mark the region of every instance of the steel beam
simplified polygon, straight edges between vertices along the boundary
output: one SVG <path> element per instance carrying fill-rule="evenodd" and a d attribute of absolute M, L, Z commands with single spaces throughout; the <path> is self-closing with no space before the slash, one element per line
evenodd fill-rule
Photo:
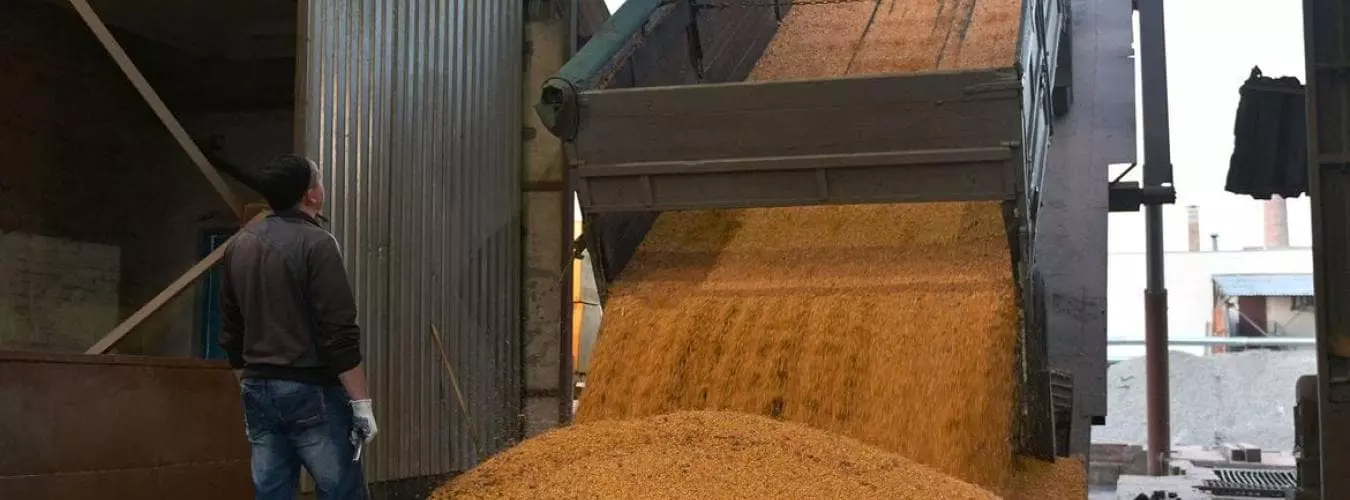
<path fill-rule="evenodd" d="M 576 168 L 578 188 L 583 208 L 590 213 L 799 206 L 804 205 L 956 201 L 1000 201 L 1017 199 L 1021 159 L 1010 146 L 948 150 L 725 159 L 719 160 L 652 162 Z"/>
<path fill-rule="evenodd" d="M 1145 206 L 1147 287 L 1145 291 L 1148 440 L 1148 469 L 1150 475 L 1164 475 L 1168 473 L 1167 456 L 1170 445 L 1170 418 L 1168 372 L 1168 355 L 1167 292 L 1164 276 L 1162 203 L 1151 199 Z M 1138 0 L 1140 61 L 1143 114 L 1144 153 L 1143 172 L 1145 190 L 1172 184 L 1172 171 L 1170 153 L 1170 127 L 1168 105 L 1165 21 L 1163 0 Z"/>
<path fill-rule="evenodd" d="M 1350 12 L 1350 0 L 1304 0 L 1304 31 L 1307 84 L 1305 94 L 1308 126 L 1309 188 L 1312 210 L 1312 229 L 1318 365 L 1317 400 L 1320 428 L 1318 432 L 1321 474 L 1321 498 L 1328 500 L 1350 498 L 1350 476 L 1343 471 L 1350 463 L 1350 325 L 1345 303 L 1350 297 L 1350 263 L 1345 256 L 1350 249 L 1350 126 L 1350 75 L 1345 72 L 1346 61 L 1350 61 L 1350 39 L 1347 35 L 1347 16 Z"/>

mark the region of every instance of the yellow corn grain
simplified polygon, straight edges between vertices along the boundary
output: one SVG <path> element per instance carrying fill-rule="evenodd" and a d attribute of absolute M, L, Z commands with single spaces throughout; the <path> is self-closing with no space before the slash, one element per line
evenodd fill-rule
<path fill-rule="evenodd" d="M 988 500 L 997 499 L 991 492 L 949 477 L 904 458 L 851 439 L 796 424 L 786 424 L 763 417 L 727 412 L 683 412 L 640 420 L 595 422 L 557 430 L 529 441 L 484 463 L 480 467 L 431 493 L 431 500 L 468 499 L 597 499 L 705 500 L 710 498 L 789 499 Z"/>
<path fill-rule="evenodd" d="M 865 479 L 870 491 L 843 480 L 880 455 L 848 439 L 792 426 L 772 427 L 763 418 L 685 410 L 722 410 L 770 416 L 846 436 L 915 461 L 886 455 L 907 488 L 931 482 L 940 487 L 921 498 L 969 498 L 964 481 L 1007 495 L 1066 477 L 1076 461 L 1014 465 L 1011 443 L 1014 359 L 1018 314 L 1001 209 L 997 203 L 932 203 L 682 212 L 662 214 L 619 280 L 612 287 L 576 426 L 522 444 L 442 490 L 468 498 L 912 498 L 882 480 Z M 796 5 L 750 76 L 754 80 L 825 78 L 849 74 L 1008 67 L 1013 64 L 1021 5 L 1019 0 L 884 0 L 866 37 L 859 41 L 874 4 Z"/>
<path fill-rule="evenodd" d="M 1087 498 L 1087 487 L 1086 466 L 1081 456 L 1075 456 L 1071 458 L 1059 459 L 1052 463 L 1028 459 L 1019 459 L 1015 467 L 1016 494 L 1013 498 L 1017 500 L 1082 500 Z"/>
<path fill-rule="evenodd" d="M 881 206 L 819 207 L 664 213 L 612 291 L 578 421 L 630 418 L 686 409 L 726 409 L 770 415 L 849 435 L 1001 492 L 1007 488 L 1011 472 L 1012 378 L 1018 316 L 1001 210 L 997 203 L 940 203 Z M 911 0 L 884 2 L 865 38 L 861 36 L 874 7 L 871 3 L 795 7 L 751 75 L 754 80 L 833 77 L 843 74 L 1006 67 L 1013 65 L 1020 1 Z"/>

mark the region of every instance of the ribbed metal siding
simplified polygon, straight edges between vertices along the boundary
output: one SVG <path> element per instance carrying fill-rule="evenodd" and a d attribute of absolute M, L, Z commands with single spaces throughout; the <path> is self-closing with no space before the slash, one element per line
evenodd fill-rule
<path fill-rule="evenodd" d="M 1293 297 L 1297 296 L 1310 297 L 1314 295 L 1313 275 L 1309 274 L 1221 274 L 1212 276 L 1212 280 L 1223 295 L 1230 297 L 1251 297 L 1255 296 L 1276 297 Z"/>
<path fill-rule="evenodd" d="M 368 451 L 367 472 L 372 482 L 463 471 L 476 463 L 472 438 L 429 334 L 432 325 L 439 327 L 470 410 L 476 439 L 492 452 L 519 434 L 520 378 L 520 153 L 523 17 L 521 3 L 497 0 L 326 0 L 308 2 L 305 140 L 307 152 L 320 163 L 329 192 L 328 212 L 354 282 L 364 333 L 363 345 L 381 433 Z"/>

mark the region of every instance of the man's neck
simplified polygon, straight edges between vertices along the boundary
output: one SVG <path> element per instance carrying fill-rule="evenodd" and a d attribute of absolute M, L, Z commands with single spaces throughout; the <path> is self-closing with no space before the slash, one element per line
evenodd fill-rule
<path fill-rule="evenodd" d="M 322 224 L 326 223 L 326 218 L 321 215 L 319 211 L 311 208 L 297 205 L 296 207 L 275 213 L 274 215 L 283 216 L 302 217 L 310 221 L 318 224 Z"/>

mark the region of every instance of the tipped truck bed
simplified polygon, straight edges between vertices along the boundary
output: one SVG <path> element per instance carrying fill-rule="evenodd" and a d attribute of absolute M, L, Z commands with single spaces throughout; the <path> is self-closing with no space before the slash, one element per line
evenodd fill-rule
<path fill-rule="evenodd" d="M 565 141 L 584 215 L 596 230 L 588 245 L 601 255 L 601 282 L 614 278 L 632 250 L 650 225 L 651 214 L 669 210 L 928 201 L 1003 201 L 1013 269 L 1020 288 L 1023 322 L 1020 342 L 1017 447 L 1021 453 L 1047 459 L 1055 457 L 1056 445 L 1041 287 L 1031 271 L 1039 188 L 1049 139 L 1055 66 L 1067 12 L 1064 0 L 1023 0 L 1015 58 L 1007 67 L 788 81 L 713 83 L 702 80 L 705 39 L 734 33 L 707 33 L 710 17 L 725 25 L 737 9 L 706 9 L 686 1 L 632 0 L 607 25 L 609 40 L 586 45 L 579 56 L 546 85 L 538 109 L 548 128 Z M 621 89 L 611 85 L 638 67 L 652 67 L 634 58 L 646 57 L 668 71 L 681 67 L 678 78 L 666 85 Z M 740 51 L 758 58 L 761 37 Z M 771 20 L 772 9 L 760 9 L 759 26 Z M 754 18 L 753 10 L 741 9 L 741 22 Z M 617 224 L 628 232 L 615 238 Z"/>

